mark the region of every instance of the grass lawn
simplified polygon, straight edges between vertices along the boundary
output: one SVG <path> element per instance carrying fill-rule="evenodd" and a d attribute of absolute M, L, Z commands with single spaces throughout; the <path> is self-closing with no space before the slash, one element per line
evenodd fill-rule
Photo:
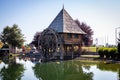
<path fill-rule="evenodd" d="M 83 51 L 90 52 L 96 52 L 96 47 L 81 47 Z"/>

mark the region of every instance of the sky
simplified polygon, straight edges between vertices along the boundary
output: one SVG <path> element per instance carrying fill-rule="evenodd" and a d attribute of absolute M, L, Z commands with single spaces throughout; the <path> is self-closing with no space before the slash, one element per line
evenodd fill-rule
<path fill-rule="evenodd" d="M 17 24 L 22 31 L 23 35 L 24 34 L 26 42 L 25 43 L 27 44 L 31 42 L 36 32 L 40 32 L 47 28 L 53 20 L 61 10 L 63 6 L 63 4 L 66 11 L 67 11 L 74 20 L 77 19 L 81 22 L 84 22 L 91 27 L 91 28 L 94 32 L 93 39 L 94 43 L 96 43 L 96 39 L 98 39 L 98 43 L 99 45 L 103 45 L 106 43 L 111 44 L 115 44 L 115 29 L 118 27 L 120 27 L 120 0 L 0 0 L 0 34 L 6 26 L 12 26 L 13 24 Z"/>

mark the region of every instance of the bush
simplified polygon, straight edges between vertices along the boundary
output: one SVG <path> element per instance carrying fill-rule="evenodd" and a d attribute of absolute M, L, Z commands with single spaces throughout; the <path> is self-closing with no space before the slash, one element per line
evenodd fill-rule
<path fill-rule="evenodd" d="M 98 48 L 98 53 L 100 56 L 100 58 L 104 58 L 104 54 L 103 51 L 104 47 L 100 47 L 102 48 Z"/>
<path fill-rule="evenodd" d="M 120 43 L 118 43 L 118 49 L 117 58 L 119 61 L 120 57 Z"/>
<path fill-rule="evenodd" d="M 109 52 L 111 59 L 115 59 L 117 55 L 117 48 L 109 48 Z"/>
<path fill-rule="evenodd" d="M 101 47 L 102 48 L 98 48 L 98 54 L 99 54 L 101 58 L 105 58 L 104 57 L 108 59 L 111 59 L 109 58 L 114 59 L 115 59 L 118 54 L 117 53 L 117 48 L 113 48 Z"/>
<path fill-rule="evenodd" d="M 110 58 L 109 49 L 110 48 L 105 48 L 107 47 L 103 48 L 103 52 L 106 58 L 109 59 Z"/>

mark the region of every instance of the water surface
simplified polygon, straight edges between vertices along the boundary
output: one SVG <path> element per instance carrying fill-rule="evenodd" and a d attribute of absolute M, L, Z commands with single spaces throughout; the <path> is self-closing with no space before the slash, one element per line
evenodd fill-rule
<path fill-rule="evenodd" d="M 102 62 L 92 62 L 75 60 L 61 61 L 52 62 L 40 63 L 39 59 L 33 58 L 20 58 L 16 57 L 18 58 L 12 58 L 4 59 L 1 61 L 0 62 L 0 80 L 120 80 L 120 64 L 106 64 Z"/>

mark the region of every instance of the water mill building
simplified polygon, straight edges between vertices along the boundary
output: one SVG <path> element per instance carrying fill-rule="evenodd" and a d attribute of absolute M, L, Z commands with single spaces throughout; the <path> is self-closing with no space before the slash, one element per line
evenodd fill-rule
<path fill-rule="evenodd" d="M 87 33 L 85 33 L 85 32 L 81 30 L 81 29 L 75 22 L 69 14 L 64 8 L 64 6 L 62 9 L 51 23 L 48 27 L 48 28 L 44 30 L 41 34 L 39 45 L 41 53 L 43 54 L 45 58 L 53 58 L 57 57 L 61 59 L 65 59 L 63 58 L 68 57 L 74 58 L 75 56 L 79 56 L 80 54 L 82 42 L 82 36 Z"/>

